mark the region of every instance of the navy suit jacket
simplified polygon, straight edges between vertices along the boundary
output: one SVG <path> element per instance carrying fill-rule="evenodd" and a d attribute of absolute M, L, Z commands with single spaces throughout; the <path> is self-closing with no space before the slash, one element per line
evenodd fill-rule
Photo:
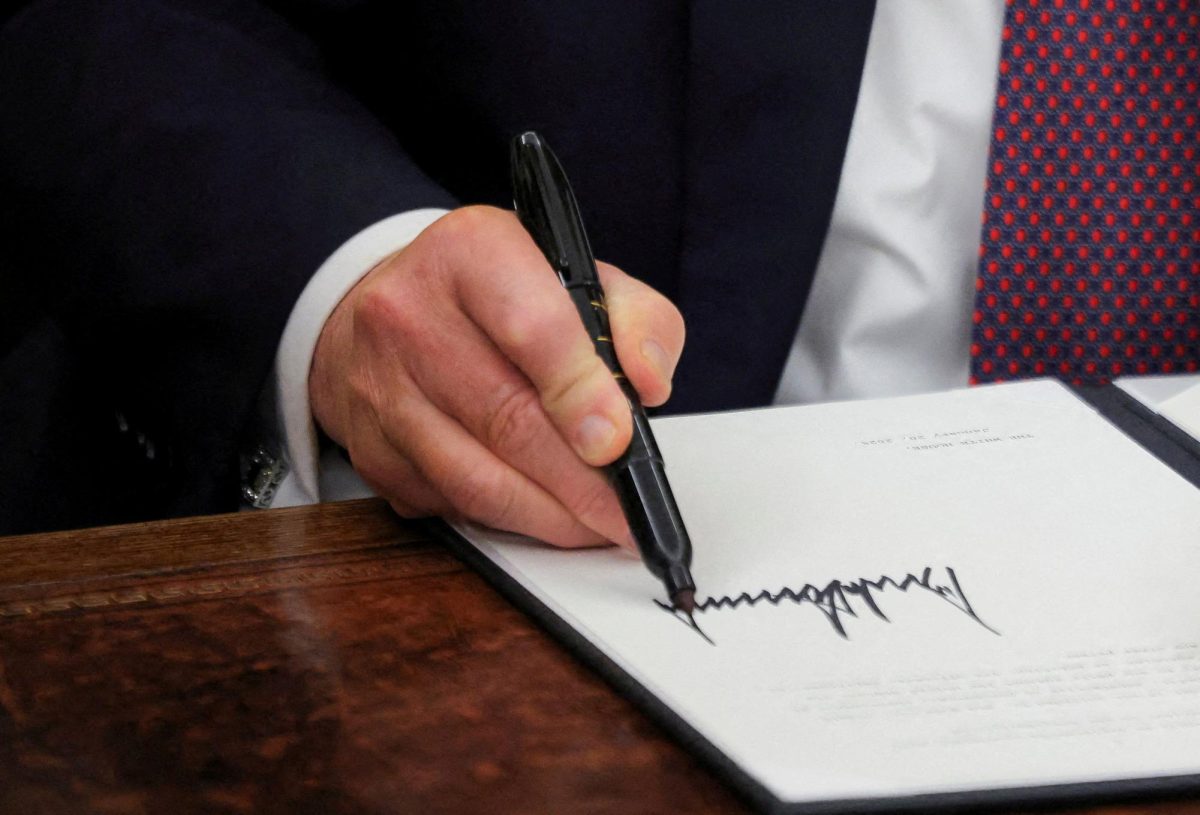
<path fill-rule="evenodd" d="M 673 0 L 543 2 L 292 0 L 39 0 L 9 11 L 0 40 L 0 344 L 0 533 L 229 509 L 237 505 L 237 462 L 286 317 L 308 277 L 343 240 L 377 219 L 407 209 L 468 203 L 510 204 L 506 143 L 518 131 L 537 128 L 553 144 L 571 175 L 596 254 L 653 284 L 681 306 L 689 335 L 669 410 L 690 412 L 768 403 L 796 329 L 829 219 L 856 97 L 873 8 L 872 0 L 743 3 Z"/>

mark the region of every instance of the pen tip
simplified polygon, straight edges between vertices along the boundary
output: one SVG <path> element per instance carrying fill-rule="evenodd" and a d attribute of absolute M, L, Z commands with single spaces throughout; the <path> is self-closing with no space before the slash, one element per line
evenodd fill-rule
<path fill-rule="evenodd" d="M 693 615 L 695 610 L 694 589 L 682 589 L 676 593 L 672 599 L 675 608 L 687 614 L 690 619 Z"/>

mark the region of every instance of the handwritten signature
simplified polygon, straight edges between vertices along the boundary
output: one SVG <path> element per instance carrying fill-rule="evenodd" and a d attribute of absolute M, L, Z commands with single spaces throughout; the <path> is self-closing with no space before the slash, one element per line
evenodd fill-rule
<path fill-rule="evenodd" d="M 920 589 L 935 595 L 969 617 L 985 629 L 999 636 L 1000 632 L 983 621 L 975 611 L 962 588 L 953 568 L 945 567 L 945 582 L 935 582 L 932 567 L 926 567 L 919 576 L 910 572 L 900 579 L 884 575 L 876 579 L 860 578 L 847 582 L 836 579 L 821 587 L 806 583 L 801 589 L 786 587 L 775 593 L 765 589 L 755 594 L 744 592 L 735 597 L 726 596 L 710 597 L 696 604 L 696 613 L 706 613 L 754 606 L 764 602 L 774 605 L 789 602 L 796 604 L 811 604 L 823 613 L 838 635 L 849 640 L 842 616 L 859 617 L 854 603 L 856 599 L 880 619 L 891 622 L 877 601 L 877 594 L 892 589 L 907 593 L 911 589 Z M 674 614 L 675 608 L 658 600 L 654 601 L 659 607 Z"/>

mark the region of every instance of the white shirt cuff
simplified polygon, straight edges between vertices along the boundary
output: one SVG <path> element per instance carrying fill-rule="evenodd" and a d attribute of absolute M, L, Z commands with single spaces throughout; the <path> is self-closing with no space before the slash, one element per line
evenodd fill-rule
<path fill-rule="evenodd" d="M 292 310 L 279 343 L 275 364 L 275 400 L 278 425 L 284 453 L 290 469 L 276 491 L 272 506 L 279 507 L 314 503 L 321 500 L 318 441 L 308 397 L 308 378 L 316 346 L 325 322 L 341 300 L 371 269 L 388 256 L 404 248 L 423 230 L 449 211 L 442 209 L 419 209 L 391 216 L 364 229 L 342 244 L 318 269 L 301 294 Z"/>

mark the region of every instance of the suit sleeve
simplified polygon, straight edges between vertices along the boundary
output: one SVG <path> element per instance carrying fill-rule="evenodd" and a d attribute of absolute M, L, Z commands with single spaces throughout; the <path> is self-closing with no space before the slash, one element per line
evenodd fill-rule
<path fill-rule="evenodd" d="M 172 455 L 173 500 L 164 513 L 181 514 L 234 507 L 236 503 L 238 437 L 248 426 L 290 310 L 311 275 L 347 237 L 394 213 L 428 207 L 454 207 L 454 201 L 407 158 L 393 134 L 326 74 L 319 48 L 273 12 L 258 4 L 212 0 L 63 0 L 33 3 L 0 29 L 0 190 L 14 200 L 19 222 L 13 235 L 54 236 L 40 259 L 59 321 L 110 392 L 102 395 L 118 412 L 146 417 Z"/>

